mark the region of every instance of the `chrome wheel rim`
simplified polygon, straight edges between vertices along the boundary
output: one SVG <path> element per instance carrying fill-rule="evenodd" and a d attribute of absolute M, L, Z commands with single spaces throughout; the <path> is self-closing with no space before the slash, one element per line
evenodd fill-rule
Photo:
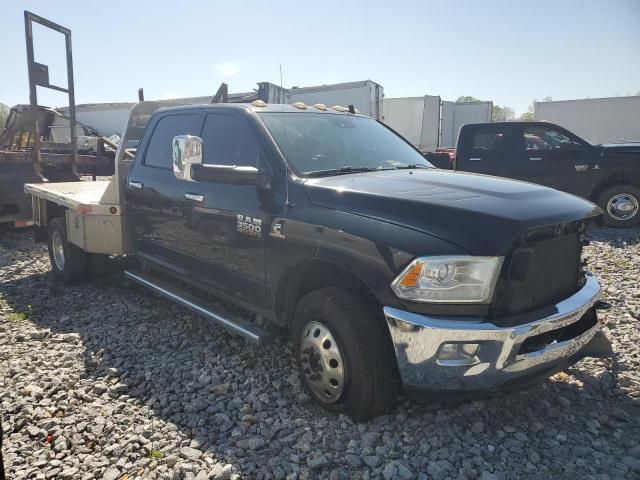
<path fill-rule="evenodd" d="M 613 196 L 607 203 L 607 211 L 610 216 L 616 220 L 623 221 L 631 219 L 638 213 L 639 207 L 638 199 L 636 199 L 633 195 L 625 193 L 621 193 Z"/>
<path fill-rule="evenodd" d="M 52 251 L 54 262 L 59 271 L 63 271 L 65 263 L 64 249 L 64 245 L 63 241 L 62 236 L 59 231 L 53 231 L 52 240 Z"/>
<path fill-rule="evenodd" d="M 316 321 L 309 321 L 302 330 L 302 337 L 300 343 L 300 359 L 302 370 L 308 385 L 314 394 L 325 403 L 335 403 L 340 399 L 345 387 L 346 368 L 344 357 L 336 340 L 326 325 Z"/>

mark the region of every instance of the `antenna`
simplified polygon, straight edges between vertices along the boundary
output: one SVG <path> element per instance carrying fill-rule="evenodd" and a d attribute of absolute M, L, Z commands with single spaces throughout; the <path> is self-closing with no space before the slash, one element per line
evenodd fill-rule
<path fill-rule="evenodd" d="M 281 87 L 280 95 L 282 95 L 282 116 L 283 138 L 283 146 L 282 150 L 284 158 L 285 168 L 285 208 L 286 208 L 290 205 L 289 198 L 289 180 L 288 175 L 289 173 L 288 162 L 286 158 L 285 148 L 287 143 L 286 142 L 286 126 L 284 108 L 285 102 L 285 98 L 283 86 L 283 81 L 282 64 L 280 64 L 280 89 Z"/>

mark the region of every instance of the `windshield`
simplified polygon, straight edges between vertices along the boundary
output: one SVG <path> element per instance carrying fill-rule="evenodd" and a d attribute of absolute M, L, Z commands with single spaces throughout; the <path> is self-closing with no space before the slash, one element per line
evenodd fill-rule
<path fill-rule="evenodd" d="M 371 118 L 344 115 L 300 112 L 302 113 L 259 113 L 262 119 L 289 163 L 301 175 L 348 173 L 362 171 L 404 168 L 424 168 L 432 166 L 423 156 L 400 137 Z"/>

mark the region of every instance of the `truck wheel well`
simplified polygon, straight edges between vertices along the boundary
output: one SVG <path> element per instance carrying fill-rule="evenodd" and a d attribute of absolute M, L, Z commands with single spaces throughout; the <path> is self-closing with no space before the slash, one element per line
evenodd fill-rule
<path fill-rule="evenodd" d="M 296 267 L 286 275 L 286 279 L 279 288 L 276 299 L 276 311 L 277 317 L 285 326 L 290 327 L 296 307 L 300 299 L 306 294 L 323 287 L 334 287 L 351 290 L 360 293 L 365 297 L 367 302 L 373 302 L 374 305 L 379 303 L 375 295 L 360 278 L 346 268 L 334 263 L 322 260 L 311 260 Z"/>
<path fill-rule="evenodd" d="M 46 209 L 47 220 L 51 219 L 55 217 L 63 217 L 65 214 L 66 207 L 56 204 L 50 201 L 47 201 L 47 211 Z"/>
<path fill-rule="evenodd" d="M 600 196 L 604 191 L 608 189 L 616 186 L 625 185 L 640 184 L 640 176 L 632 178 L 627 174 L 622 172 L 618 172 L 609 177 L 596 185 L 588 199 L 596 203 Z"/>
<path fill-rule="evenodd" d="M 66 207 L 59 205 L 47 200 L 45 205 L 45 209 L 46 207 L 44 218 L 40 219 L 41 223 L 34 230 L 34 238 L 35 242 L 46 242 L 48 239 L 48 225 L 51 220 L 56 217 L 64 217 L 65 213 Z"/>

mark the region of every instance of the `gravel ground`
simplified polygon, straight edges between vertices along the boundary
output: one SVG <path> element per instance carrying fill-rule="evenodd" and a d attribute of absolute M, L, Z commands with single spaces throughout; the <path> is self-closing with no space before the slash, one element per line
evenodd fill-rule
<path fill-rule="evenodd" d="M 591 233 L 592 243 L 587 249 L 590 268 L 602 278 L 612 309 L 601 317 L 605 331 L 612 340 L 616 354 L 612 360 L 585 360 L 545 382 L 525 391 L 488 399 L 454 403 L 420 403 L 401 398 L 391 413 L 364 424 L 355 424 L 344 416 L 329 415 L 312 404 L 304 394 L 291 359 L 291 345 L 283 338 L 270 348 L 256 349 L 218 328 L 212 328 L 192 314 L 136 286 L 123 283 L 118 275 L 66 288 L 51 277 L 45 247 L 33 245 L 29 232 L 9 233 L 0 237 L 0 366 L 4 461 L 8 479 L 131 479 L 328 478 L 332 479 L 561 478 L 640 478 L 640 230 L 618 231 L 601 229 Z"/>

